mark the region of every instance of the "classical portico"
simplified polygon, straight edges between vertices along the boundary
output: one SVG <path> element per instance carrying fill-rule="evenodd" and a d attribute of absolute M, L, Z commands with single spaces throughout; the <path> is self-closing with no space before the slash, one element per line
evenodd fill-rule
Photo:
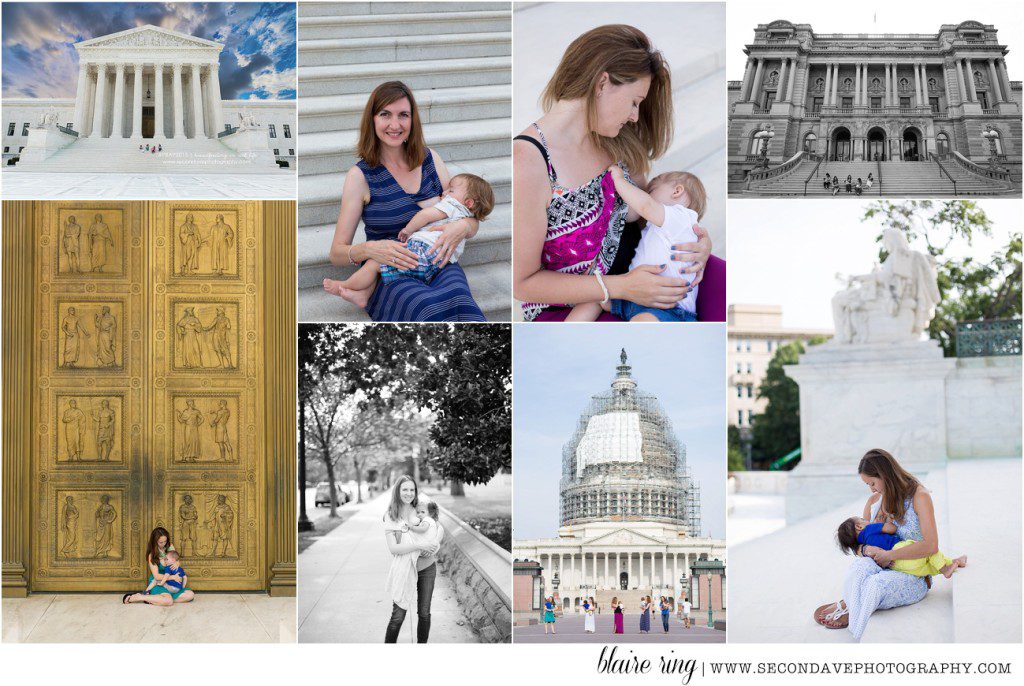
<path fill-rule="evenodd" d="M 217 137 L 224 129 L 219 78 L 219 57 L 223 44 L 148 25 L 74 44 L 79 56 L 79 70 L 75 102 L 73 129 L 80 137 L 162 141 Z"/>

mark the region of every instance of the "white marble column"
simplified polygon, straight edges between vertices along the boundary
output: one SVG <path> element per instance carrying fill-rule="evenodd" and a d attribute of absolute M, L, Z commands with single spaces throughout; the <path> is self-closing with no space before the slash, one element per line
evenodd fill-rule
<path fill-rule="evenodd" d="M 603 584 L 606 588 L 610 586 L 609 582 L 608 573 L 608 554 L 606 551 L 604 554 L 604 584 Z"/>
<path fill-rule="evenodd" d="M 954 65 L 956 74 L 958 90 L 961 104 L 967 101 L 967 95 L 964 77 L 961 64 L 959 60 L 955 60 Z"/>
<path fill-rule="evenodd" d="M 788 69 L 788 58 L 782 58 L 781 60 L 780 73 L 776 97 L 776 101 L 780 102 L 784 101 L 785 90 L 784 91 Z"/>
<path fill-rule="evenodd" d="M 185 137 L 184 127 L 183 129 L 184 119 L 182 83 L 181 75 L 182 69 L 182 63 L 176 62 L 172 64 L 173 120 L 172 135 L 174 139 L 180 139 Z"/>
<path fill-rule="evenodd" d="M 751 91 L 748 98 L 749 101 L 757 101 L 758 99 L 760 87 L 763 75 L 764 59 L 762 58 L 758 58 L 754 79 L 752 83 Z"/>
<path fill-rule="evenodd" d="M 84 131 L 84 127 L 88 97 L 88 65 L 84 62 L 80 62 L 79 74 L 76 93 L 73 126 L 75 131 L 82 135 Z"/>
<path fill-rule="evenodd" d="M 111 132 L 111 138 L 123 138 L 124 124 L 124 69 L 125 65 L 122 63 L 117 63 L 115 69 L 114 97 Z"/>
<path fill-rule="evenodd" d="M 639 574 L 638 578 L 639 586 L 642 587 L 644 586 L 644 554 L 641 550 L 639 553 Z"/>
<path fill-rule="evenodd" d="M 100 138 L 105 138 L 103 125 L 105 112 L 107 103 L 106 100 L 106 64 L 100 63 L 97 67 L 97 93 L 93 116 L 93 136 Z"/>
<path fill-rule="evenodd" d="M 913 63 L 915 94 L 916 105 L 920 107 L 923 103 L 921 97 L 921 90 L 919 64 L 917 63 Z"/>
<path fill-rule="evenodd" d="M 164 121 L 164 84 L 163 80 L 164 72 L 164 64 L 159 62 L 154 65 L 154 96 L 155 100 L 154 113 L 154 138 L 161 140 L 165 139 Z"/>
<path fill-rule="evenodd" d="M 224 129 L 222 104 L 223 104 L 219 80 L 219 62 L 210 66 L 209 77 L 209 87 L 212 115 L 212 138 L 216 138 Z"/>
<path fill-rule="evenodd" d="M 197 62 L 191 65 L 191 81 L 192 101 L 193 123 L 193 138 L 200 138 L 205 137 L 202 97 L 201 93 L 200 66 Z"/>
<path fill-rule="evenodd" d="M 1001 58 L 996 61 L 998 74 L 1000 75 L 1001 91 L 1005 102 L 1012 102 L 1012 91 L 1008 74 L 1006 68 L 1005 59 Z"/>
<path fill-rule="evenodd" d="M 132 120 L 131 138 L 134 140 L 141 140 L 142 136 L 142 117 L 143 63 L 135 63 L 133 66 L 133 97 Z"/>
<path fill-rule="evenodd" d="M 798 72 L 797 69 L 797 60 L 793 59 L 791 62 L 791 70 L 789 83 L 787 89 L 787 95 L 786 100 L 792 103 L 794 95 L 794 88 Z M 805 98 L 801 98 L 801 103 L 805 102 Z"/>
<path fill-rule="evenodd" d="M 666 583 L 667 569 L 667 554 L 663 552 L 662 563 L 662 576 L 661 583 L 662 587 L 670 585 Z"/>
<path fill-rule="evenodd" d="M 833 105 L 838 106 L 838 85 L 840 74 L 840 66 L 837 62 L 834 66 L 834 71 L 832 87 L 832 92 L 831 96 Z"/>
<path fill-rule="evenodd" d="M 965 64 L 970 96 L 972 102 L 977 102 L 978 98 L 976 89 L 976 85 L 973 74 L 973 67 L 970 59 L 964 59 Z"/>
<path fill-rule="evenodd" d="M 988 64 L 993 97 L 990 106 L 995 106 L 996 103 L 1003 101 L 999 80 L 999 76 L 996 68 L 994 59 L 990 57 Z"/>
<path fill-rule="evenodd" d="M 96 98 L 97 82 L 91 73 L 87 79 L 86 94 L 86 102 L 83 115 L 83 130 L 80 132 L 85 136 L 90 136 L 94 127 L 92 126 L 94 109 Z"/>
<path fill-rule="evenodd" d="M 884 82 L 885 88 L 884 96 L 883 100 L 884 106 L 889 107 L 892 103 L 892 90 L 891 67 L 891 63 L 887 63 L 884 65 L 885 73 L 885 78 Z"/>
<path fill-rule="evenodd" d="M 825 106 L 831 105 L 831 92 L 833 73 L 833 64 L 826 64 L 826 72 L 824 98 L 823 102 Z"/>

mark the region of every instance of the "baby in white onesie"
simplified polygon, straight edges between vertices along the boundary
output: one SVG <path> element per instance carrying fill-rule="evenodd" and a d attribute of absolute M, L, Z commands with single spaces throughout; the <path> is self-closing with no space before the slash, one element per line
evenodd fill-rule
<path fill-rule="evenodd" d="M 673 260 L 672 245 L 699 241 L 693 227 L 703 215 L 706 203 L 706 192 L 699 178 L 687 172 L 666 172 L 655 177 L 648 184 L 646 192 L 630 183 L 619 165 L 613 165 L 609 170 L 614 181 L 617 193 L 631 209 L 635 209 L 647 221 L 630 267 L 630 271 L 646 265 L 665 266 L 658 274 L 683 280 L 689 285 L 696 274 L 683 272 L 694 263 Z M 627 321 L 652 321 L 675 322 L 696 321 L 696 300 L 699 286 L 694 286 L 672 308 L 664 309 L 644 306 L 625 300 L 612 300 L 608 303 L 586 303 L 574 306 L 565 321 L 595 321 L 604 309 Z"/>

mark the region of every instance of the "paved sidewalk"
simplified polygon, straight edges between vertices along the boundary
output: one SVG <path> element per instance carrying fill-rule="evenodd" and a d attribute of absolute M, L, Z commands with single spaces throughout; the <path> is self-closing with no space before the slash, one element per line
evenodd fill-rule
<path fill-rule="evenodd" d="M 384 493 L 364 505 L 359 512 L 299 556 L 298 599 L 299 642 L 382 643 L 393 604 L 383 591 L 390 561 L 384 538 L 382 521 L 388 502 L 388 494 Z M 451 581 L 440 572 L 436 580 L 431 609 L 430 643 L 469 643 L 478 642 L 460 608 Z M 416 621 L 415 611 L 409 611 L 398 642 L 414 641 Z"/>
<path fill-rule="evenodd" d="M 627 614 L 624 618 L 624 635 L 614 635 L 612 614 L 595 616 L 595 633 L 589 634 L 584 631 L 584 618 L 578 615 L 564 616 L 556 621 L 556 635 L 545 635 L 543 624 L 513 627 L 513 643 L 597 643 L 601 644 L 618 643 L 726 643 L 726 631 L 710 629 L 706 626 L 708 617 L 705 611 L 702 624 L 700 615 L 691 624 L 691 629 L 686 629 L 682 623 L 673 616 L 670 620 L 670 633 L 663 633 L 660 615 L 652 617 L 650 634 L 639 634 L 639 614 Z"/>
<path fill-rule="evenodd" d="M 143 604 L 121 605 L 121 593 L 61 594 L 41 593 L 22 599 L 3 599 L 2 604 L 2 642 L 62 643 L 291 643 L 295 641 L 295 598 L 273 598 L 261 593 L 199 593 L 193 602 L 164 608 Z"/>

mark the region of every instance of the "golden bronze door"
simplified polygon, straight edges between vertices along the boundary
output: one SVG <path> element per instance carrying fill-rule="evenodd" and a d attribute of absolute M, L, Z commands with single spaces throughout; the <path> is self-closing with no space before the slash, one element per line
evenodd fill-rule
<path fill-rule="evenodd" d="M 294 475 L 280 481 L 282 454 L 266 455 L 294 433 L 294 420 L 268 424 L 267 374 L 274 376 L 273 396 L 282 396 L 293 409 L 294 372 L 282 373 L 270 356 L 281 357 L 281 297 L 294 301 L 294 265 L 266 276 L 268 251 L 283 250 L 282 260 L 294 251 L 294 203 L 269 215 L 263 203 L 250 201 L 168 202 L 33 202 L 33 277 L 31 376 L 31 422 L 28 509 L 27 583 L 36 591 L 138 589 L 146 580 L 145 547 L 149 532 L 157 525 L 168 529 L 196 590 L 254 590 L 288 586 L 293 576 L 294 544 L 294 517 L 280 521 L 281 512 L 292 511 Z M 280 277 L 291 272 L 289 293 L 278 293 Z M 285 226 L 265 227 L 267 216 L 282 217 Z M 268 348 L 267 319 L 275 326 Z M 285 330 L 294 341 L 294 319 Z M 9 578 L 5 545 L 5 592 Z M 5 477 L 10 456 L 5 442 Z"/>

